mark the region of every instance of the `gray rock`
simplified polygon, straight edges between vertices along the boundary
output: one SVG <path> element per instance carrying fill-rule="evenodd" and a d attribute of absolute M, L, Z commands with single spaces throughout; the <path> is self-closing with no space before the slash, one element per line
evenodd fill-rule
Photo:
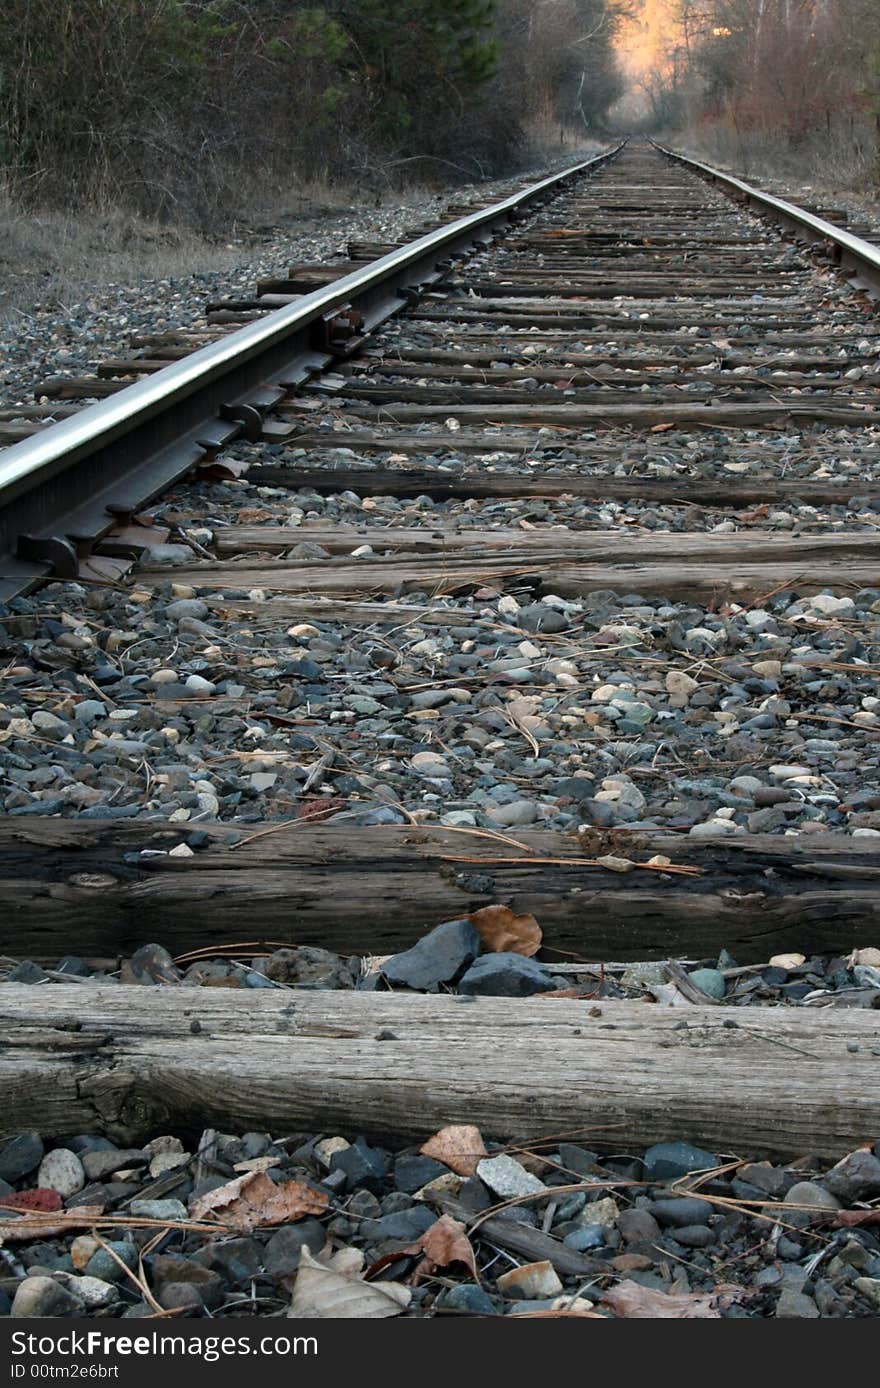
<path fill-rule="evenodd" d="M 383 965 L 382 972 L 390 982 L 416 989 L 434 989 L 442 983 L 453 983 L 480 953 L 481 941 L 478 931 L 469 920 L 446 921 L 432 930 L 408 950 L 394 956 Z"/>
<path fill-rule="evenodd" d="M 164 1310 L 189 1310 L 195 1313 L 200 1313 L 205 1309 L 205 1305 L 200 1288 L 191 1283 L 175 1283 L 169 1282 L 164 1285 L 158 1295 L 157 1299 Z"/>
<path fill-rule="evenodd" d="M 130 1210 L 133 1215 L 174 1222 L 188 1219 L 188 1212 L 180 1200 L 171 1199 L 136 1199 L 131 1201 Z"/>
<path fill-rule="evenodd" d="M 726 990 L 725 980 L 721 970 L 707 968 L 700 968 L 689 973 L 689 979 L 694 985 L 709 996 L 719 1001 L 724 998 Z"/>
<path fill-rule="evenodd" d="M 40 1166 L 37 1179 L 38 1186 L 54 1190 L 64 1199 L 76 1193 L 85 1185 L 85 1174 L 82 1162 L 76 1154 L 65 1148 L 56 1148 L 47 1153 Z"/>
<path fill-rule="evenodd" d="M 671 1237 L 682 1246 L 694 1248 L 705 1248 L 711 1246 L 716 1241 L 716 1235 L 714 1230 L 705 1225 L 689 1225 L 681 1227 L 676 1227 L 671 1231 Z"/>
<path fill-rule="evenodd" d="M 362 1235 L 367 1241 L 378 1242 L 386 1239 L 405 1240 L 416 1239 L 436 1222 L 436 1215 L 423 1205 L 415 1205 L 410 1209 L 378 1218 L 364 1220 L 360 1227 Z"/>
<path fill-rule="evenodd" d="M 453 1309 L 480 1315 L 497 1315 L 497 1308 L 486 1292 L 475 1283 L 459 1283 L 444 1290 L 437 1299 L 436 1305 L 445 1309 Z"/>
<path fill-rule="evenodd" d="M 127 1285 L 131 1285 L 123 1270 L 107 1249 L 99 1248 L 92 1256 L 86 1266 L 85 1271 L 86 1276 L 106 1282 L 115 1283 L 123 1282 Z M 113 1251 L 129 1269 L 136 1270 L 138 1265 L 138 1249 L 131 1240 L 107 1240 L 107 1248 Z"/>
<path fill-rule="evenodd" d="M 27 1317 L 31 1318 L 76 1316 L 83 1311 L 82 1303 L 55 1279 L 47 1276 L 37 1275 L 27 1277 L 17 1286 L 10 1313 L 11 1317 Z"/>
<path fill-rule="evenodd" d="M 574 775 L 569 777 L 565 777 L 558 781 L 555 787 L 556 796 L 570 798 L 580 804 L 592 799 L 595 792 L 595 782 L 585 776 Z"/>
<path fill-rule="evenodd" d="M 380 1188 L 387 1170 L 387 1158 L 380 1150 L 369 1146 L 362 1138 L 358 1138 L 354 1143 L 342 1150 L 334 1151 L 330 1161 L 330 1174 L 340 1171 L 345 1175 L 347 1191 L 354 1191 L 361 1187 L 374 1192 Z"/>
<path fill-rule="evenodd" d="M 166 615 L 172 620 L 176 622 L 183 618 L 189 618 L 201 620 L 208 616 L 209 610 L 207 604 L 200 599 L 178 599 L 168 604 L 165 609 Z"/>
<path fill-rule="evenodd" d="M 798 1182 L 789 1189 L 783 1200 L 786 1205 L 800 1206 L 818 1213 L 824 1213 L 841 1209 L 841 1202 L 832 1194 L 821 1185 L 811 1182 Z"/>
<path fill-rule="evenodd" d="M 277 950 L 267 958 L 258 971 L 274 982 L 317 988 L 353 988 L 359 974 L 357 963 L 320 947 L 304 945 Z"/>
<path fill-rule="evenodd" d="M 189 546 L 177 544 L 159 544 L 145 549 L 139 558 L 136 568 L 149 568 L 153 566 L 181 566 L 192 563 L 194 559 L 194 552 Z"/>
<path fill-rule="evenodd" d="M 0 1178 L 13 1184 L 36 1169 L 42 1161 L 45 1149 L 42 1139 L 37 1132 L 22 1132 L 12 1137 L 0 1147 Z"/>
<path fill-rule="evenodd" d="M 855 1151 L 846 1157 L 823 1176 L 823 1186 L 845 1204 L 872 1198 L 880 1194 L 880 1161 L 871 1151 Z"/>
<path fill-rule="evenodd" d="M 558 985 L 556 977 L 532 959 L 512 952 L 499 952 L 482 956 L 473 963 L 461 979 L 458 986 L 461 993 L 473 995 L 523 997 L 538 993 L 555 991 Z"/>
<path fill-rule="evenodd" d="M 222 1303 L 226 1294 L 226 1289 L 218 1273 L 189 1258 L 177 1255 L 160 1254 L 153 1257 L 151 1270 L 154 1284 L 159 1290 L 158 1299 L 167 1307 L 183 1304 L 194 1304 L 188 1301 L 181 1302 L 175 1299 L 165 1302 L 161 1296 L 166 1288 L 185 1286 L 197 1290 L 202 1304 L 211 1309 L 217 1309 Z"/>
<path fill-rule="evenodd" d="M 394 1167 L 394 1181 L 399 1191 L 409 1194 L 415 1193 L 432 1180 L 448 1174 L 448 1168 L 429 1157 L 417 1154 L 403 1154 L 397 1157 Z"/>
<path fill-rule="evenodd" d="M 6 982 L 21 983 L 30 985 L 43 983 L 48 981 L 49 975 L 31 960 L 25 960 L 12 967 L 6 975 Z"/>
<path fill-rule="evenodd" d="M 695 1171 L 713 1169 L 719 1165 L 718 1156 L 684 1142 L 657 1143 L 647 1150 L 644 1156 L 645 1176 L 649 1182 L 673 1180 Z"/>
<path fill-rule="evenodd" d="M 260 1275 L 264 1262 L 264 1251 L 254 1238 L 224 1239 L 205 1246 L 192 1255 L 192 1260 L 217 1272 L 234 1288 Z"/>
<path fill-rule="evenodd" d="M 503 1153 L 496 1156 L 483 1158 L 477 1165 L 477 1174 L 481 1181 L 495 1194 L 503 1199 L 511 1199 L 519 1196 L 537 1193 L 548 1189 L 542 1181 L 526 1169 L 510 1155 Z"/>
<path fill-rule="evenodd" d="M 685 1227 L 689 1225 L 707 1223 L 714 1207 L 707 1201 L 702 1201 L 693 1197 L 677 1197 L 652 1201 L 648 1207 L 657 1222 L 665 1227 Z"/>
<path fill-rule="evenodd" d="M 316 1256 L 326 1243 L 326 1234 L 323 1226 L 316 1219 L 310 1218 L 281 1228 L 271 1236 L 265 1248 L 264 1266 L 266 1275 L 273 1278 L 283 1278 L 297 1269 L 304 1248 Z"/>
<path fill-rule="evenodd" d="M 813 1298 L 802 1292 L 786 1287 L 781 1292 L 775 1311 L 776 1318 L 794 1319 L 807 1318 L 818 1318 L 820 1314 L 819 1310 Z"/>
<path fill-rule="evenodd" d="M 119 1300 L 119 1289 L 114 1283 L 86 1275 L 84 1276 L 72 1276 L 65 1279 L 67 1288 L 74 1295 L 78 1302 L 87 1312 L 111 1305 Z"/>
<path fill-rule="evenodd" d="M 617 1223 L 621 1236 L 626 1244 L 653 1244 L 662 1236 L 658 1221 L 648 1208 L 636 1207 L 620 1211 Z"/>
<path fill-rule="evenodd" d="M 604 1246 L 606 1230 L 603 1226 L 590 1224 L 571 1231 L 564 1236 L 563 1241 L 564 1245 L 576 1251 L 587 1252 Z"/>
<path fill-rule="evenodd" d="M 534 603 L 521 608 L 515 619 L 515 623 L 523 629 L 532 632 L 558 633 L 567 630 L 570 624 L 564 614 L 553 607 L 540 603 Z"/>
<path fill-rule="evenodd" d="M 118 1171 L 138 1169 L 146 1166 L 149 1159 L 147 1154 L 140 1149 L 125 1149 L 123 1150 L 103 1150 L 83 1152 L 80 1159 L 86 1175 L 91 1181 L 100 1181 Z"/>

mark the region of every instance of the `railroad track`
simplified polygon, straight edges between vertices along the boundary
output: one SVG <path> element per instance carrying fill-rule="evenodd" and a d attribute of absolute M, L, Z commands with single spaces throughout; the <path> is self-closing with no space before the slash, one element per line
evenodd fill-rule
<path fill-rule="evenodd" d="M 880 940 L 878 609 L 880 605 L 880 337 L 872 291 L 880 285 L 880 251 L 815 217 L 649 144 L 632 144 L 401 247 L 353 246 L 356 269 L 296 267 L 247 299 L 211 306 L 205 331 L 143 336 L 89 380 L 42 382 L 32 418 L 8 418 L 0 464 L 7 592 L 6 813 L 0 821 L 0 884 L 6 955 L 47 964 L 72 951 L 107 968 L 154 940 L 187 959 L 309 945 L 358 956 L 388 956 L 413 946 L 430 927 L 500 904 L 539 922 L 544 960 L 576 985 L 602 961 L 735 958 L 732 976 L 784 951 L 843 958 Z M 74 984 L 0 986 L 0 1011 L 17 1044 L 0 1053 L 0 1087 L 9 1124 L 56 1134 L 102 1129 L 128 1142 L 176 1126 L 378 1132 L 412 1140 L 455 1120 L 501 1138 L 609 1125 L 626 1150 L 674 1135 L 720 1152 L 838 1155 L 878 1132 L 875 1014 L 837 1003 L 877 999 L 869 972 L 820 1006 L 742 1010 L 744 994 L 699 998 L 682 1030 L 677 1014 L 620 996 L 479 1000 L 382 992 L 203 992 Z M 66 402 L 106 398 L 44 428 Z"/>

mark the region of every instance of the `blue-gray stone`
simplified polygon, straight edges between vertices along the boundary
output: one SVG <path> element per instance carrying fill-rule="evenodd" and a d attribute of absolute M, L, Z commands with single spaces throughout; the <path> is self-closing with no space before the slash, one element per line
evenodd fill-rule
<path fill-rule="evenodd" d="M 355 1143 L 345 1149 L 333 1153 L 330 1165 L 330 1174 L 340 1171 L 345 1175 L 347 1191 L 354 1191 L 361 1187 L 374 1191 L 380 1187 L 386 1174 L 388 1163 L 386 1155 L 378 1149 L 370 1147 L 362 1138 L 357 1138 Z"/>
<path fill-rule="evenodd" d="M 691 982 L 703 992 L 714 999 L 719 1000 L 724 999 L 726 988 L 723 975 L 719 970 L 708 968 L 702 968 L 693 971 L 688 975 Z"/>
<path fill-rule="evenodd" d="M 715 1231 L 707 1226 L 694 1224 L 674 1229 L 671 1233 L 672 1238 L 682 1246 L 693 1248 L 705 1248 L 710 1246 L 715 1242 L 716 1236 Z"/>
<path fill-rule="evenodd" d="M 360 1232 L 364 1239 L 377 1242 L 386 1239 L 405 1240 L 417 1238 L 437 1221 L 434 1213 L 422 1205 L 417 1204 L 407 1210 L 383 1216 L 376 1219 L 365 1219 L 360 1226 Z"/>
<path fill-rule="evenodd" d="M 429 1157 L 417 1154 L 403 1154 L 397 1158 L 394 1167 L 394 1182 L 399 1191 L 411 1194 L 421 1189 L 426 1183 L 448 1174 L 448 1168 L 442 1164 Z"/>
<path fill-rule="evenodd" d="M 383 965 L 382 972 L 390 982 L 416 989 L 433 989 L 441 984 L 454 982 L 479 954 L 481 940 L 478 932 L 470 921 L 461 919 L 445 922 L 437 926 L 408 950 L 394 956 Z"/>
<path fill-rule="evenodd" d="M 459 991 L 464 994 L 495 996 L 522 997 L 544 992 L 555 991 L 558 985 L 556 977 L 532 959 L 516 953 L 499 952 L 485 955 L 475 961 L 460 980 Z"/>
<path fill-rule="evenodd" d="M 716 1155 L 685 1142 L 677 1141 L 652 1145 L 646 1152 L 644 1158 L 645 1178 L 648 1182 L 673 1180 L 695 1171 L 714 1169 L 720 1164 Z"/>
<path fill-rule="evenodd" d="M 445 1309 L 461 1310 L 481 1315 L 497 1315 L 497 1308 L 486 1292 L 474 1283 L 460 1283 L 443 1291 L 437 1299 L 436 1305 Z"/>
<path fill-rule="evenodd" d="M 85 1269 L 85 1275 L 113 1283 L 125 1282 L 127 1286 L 131 1284 L 123 1269 L 107 1250 L 112 1250 L 130 1270 L 134 1271 L 138 1264 L 138 1250 L 131 1240 L 107 1240 L 107 1249 L 100 1248 L 90 1258 Z"/>
<path fill-rule="evenodd" d="M 598 1225 L 585 1225 L 567 1234 L 563 1239 L 564 1245 L 576 1251 L 584 1252 L 603 1247 L 605 1242 L 605 1229 Z"/>
<path fill-rule="evenodd" d="M 660 1225 L 676 1227 L 707 1223 L 714 1209 L 710 1202 L 691 1197 L 678 1197 L 651 1201 L 647 1207 Z"/>
<path fill-rule="evenodd" d="M 40 1135 L 35 1132 L 23 1132 L 12 1137 L 0 1147 L 0 1179 L 13 1183 L 37 1168 L 42 1160 L 45 1149 Z"/>
<path fill-rule="evenodd" d="M 264 1251 L 253 1238 L 234 1238 L 210 1244 L 192 1254 L 192 1260 L 218 1273 L 233 1286 L 237 1286 L 259 1276 L 264 1266 Z M 280 1229 L 273 1238 L 286 1231 Z"/>
<path fill-rule="evenodd" d="M 316 1255 L 326 1244 L 326 1233 L 323 1227 L 316 1219 L 310 1218 L 281 1228 L 270 1238 L 266 1246 L 264 1267 L 267 1276 L 280 1278 L 288 1275 L 298 1267 L 304 1248 Z M 215 1270 L 223 1271 L 216 1258 L 211 1262 Z"/>

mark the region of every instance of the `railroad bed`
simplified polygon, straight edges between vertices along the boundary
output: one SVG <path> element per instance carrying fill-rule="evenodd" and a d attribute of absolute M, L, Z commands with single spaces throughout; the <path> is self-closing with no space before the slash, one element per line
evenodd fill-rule
<path fill-rule="evenodd" d="M 629 144 L 499 219 L 466 256 L 457 240 L 440 268 L 403 287 L 333 304 L 315 346 L 245 384 L 208 438 L 194 411 L 177 425 L 145 424 L 159 461 L 141 508 L 92 494 L 99 463 L 85 461 L 87 497 L 26 503 L 45 523 L 17 545 L 6 608 L 0 759 L 1 1093 L 9 1132 L 34 1130 L 84 1156 L 46 1233 L 139 1224 L 179 1261 L 155 1275 L 159 1304 L 197 1311 L 212 1302 L 162 1289 L 204 1283 L 180 1264 L 227 1276 L 222 1242 L 274 1220 L 263 1209 L 249 1228 L 197 1204 L 250 1160 L 309 1181 L 316 1252 L 327 1235 L 373 1254 L 401 1253 L 385 1266 L 406 1273 L 429 1208 L 469 1224 L 496 1199 L 528 1196 L 523 1223 L 494 1214 L 474 1233 L 485 1294 L 500 1311 L 522 1288 L 494 1283 L 502 1263 L 550 1262 L 537 1298 L 589 1284 L 612 1313 L 643 1296 L 699 1295 L 682 1314 L 875 1315 L 880 1287 L 880 1245 L 866 1228 L 880 1190 L 880 1150 L 830 1165 L 880 1134 L 880 340 L 868 262 L 853 282 L 852 247 L 813 235 L 808 246 L 712 185 L 705 175 L 649 145 Z M 396 248 L 350 247 L 354 265 L 291 268 L 252 297 L 210 305 L 205 329 L 140 337 L 92 377 L 40 383 L 38 405 L 0 422 L 0 440 L 39 446 Z M 438 1283 L 436 1259 L 410 1313 L 488 1311 L 477 1293 Z M 277 1315 L 301 1245 L 255 1301 L 228 1275 L 225 1308 Z M 0 1146 L 0 1175 L 26 1188 L 51 1185 L 38 1144 L 16 1165 Z M 391 1164 L 362 1138 L 417 1148 L 446 1125 L 477 1126 Z M 97 1134 L 133 1150 L 132 1171 L 86 1156 Z M 481 1141 L 507 1144 L 514 1174 L 486 1166 L 474 1179 Z M 337 1158 L 318 1138 L 362 1135 Z M 146 1210 L 131 1202 L 191 1199 L 177 1210 Z M 742 1262 L 741 1296 L 719 1290 Z M 189 1143 L 143 1150 L 157 1134 Z"/>

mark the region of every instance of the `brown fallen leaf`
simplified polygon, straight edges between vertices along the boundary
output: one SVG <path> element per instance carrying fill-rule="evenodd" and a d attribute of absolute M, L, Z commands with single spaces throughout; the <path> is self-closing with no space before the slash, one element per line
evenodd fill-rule
<path fill-rule="evenodd" d="M 448 1125 L 440 1130 L 423 1144 L 420 1150 L 421 1154 L 429 1156 L 444 1164 L 457 1174 L 463 1176 L 470 1176 L 474 1174 L 478 1163 L 487 1153 L 480 1131 L 477 1127 L 470 1125 Z"/>
<path fill-rule="evenodd" d="M 480 1282 L 475 1257 L 464 1226 L 448 1215 L 443 1215 L 425 1231 L 414 1247 L 422 1252 L 423 1256 L 413 1272 L 413 1282 L 417 1283 L 421 1278 L 431 1276 L 437 1269 L 459 1264 L 467 1268 L 475 1282 Z"/>
<path fill-rule="evenodd" d="M 277 1185 L 262 1171 L 251 1171 L 206 1194 L 194 1202 L 191 1213 L 194 1220 L 213 1220 L 227 1228 L 242 1233 L 249 1233 L 259 1226 L 293 1222 L 307 1215 L 323 1214 L 329 1198 L 326 1193 L 316 1190 L 304 1182 L 292 1181 Z"/>
<path fill-rule="evenodd" d="M 628 1280 L 606 1291 L 601 1303 L 621 1318 L 720 1318 L 719 1306 L 725 1306 L 737 1299 L 741 1289 L 734 1287 L 717 1287 L 714 1292 L 705 1294 L 691 1293 L 665 1293 Z"/>
<path fill-rule="evenodd" d="M 837 1212 L 835 1216 L 836 1223 L 843 1227 L 859 1227 L 871 1225 L 880 1225 L 880 1208 L 873 1209 L 842 1211 Z"/>
<path fill-rule="evenodd" d="M 486 949 L 492 952 L 513 952 L 529 957 L 537 953 L 542 941 L 542 931 L 535 918 L 529 914 L 518 914 L 506 906 L 498 904 L 482 908 L 467 917 L 478 931 Z"/>
<path fill-rule="evenodd" d="M 676 427 L 674 423 L 661 423 L 651 427 L 650 432 L 657 433 L 670 431 Z"/>
<path fill-rule="evenodd" d="M 288 1317 L 293 1318 L 341 1318 L 352 1319 L 385 1318 L 400 1315 L 409 1305 L 412 1295 L 409 1289 L 396 1282 L 367 1283 L 362 1278 L 345 1274 L 317 1261 L 303 1248 Z"/>

